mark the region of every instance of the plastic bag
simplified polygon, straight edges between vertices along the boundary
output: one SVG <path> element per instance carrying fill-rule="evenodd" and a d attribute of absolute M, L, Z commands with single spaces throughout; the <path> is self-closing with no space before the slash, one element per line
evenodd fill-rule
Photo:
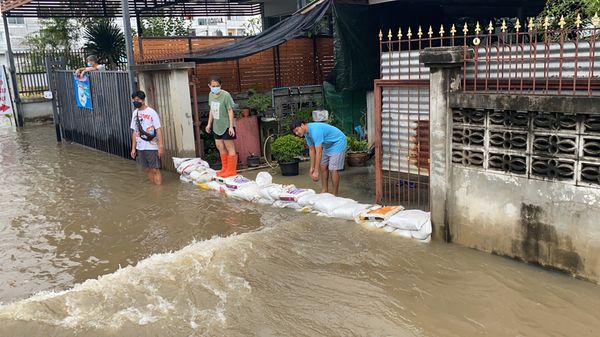
<path fill-rule="evenodd" d="M 259 172 L 256 177 L 256 183 L 261 187 L 263 187 L 272 184 L 272 176 L 267 172 Z"/>
<path fill-rule="evenodd" d="M 405 211 L 400 211 L 390 217 L 385 221 L 387 226 L 391 226 L 398 229 L 405 230 L 416 231 L 420 230 L 425 223 L 430 220 L 430 213 L 419 210 L 403 210 Z"/>
<path fill-rule="evenodd" d="M 209 168 L 209 164 L 200 158 L 178 158 L 174 157 L 173 159 L 174 165 L 178 173 L 188 175 L 193 171 L 205 169 Z"/>
<path fill-rule="evenodd" d="M 227 178 L 225 181 L 225 186 L 230 189 L 232 190 L 236 190 L 245 186 L 252 184 L 256 184 L 255 182 L 251 180 L 240 175 L 236 175 L 238 176 Z"/>

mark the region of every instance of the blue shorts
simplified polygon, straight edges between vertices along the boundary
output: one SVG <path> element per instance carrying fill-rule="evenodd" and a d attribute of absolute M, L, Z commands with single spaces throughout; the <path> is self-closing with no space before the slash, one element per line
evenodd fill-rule
<path fill-rule="evenodd" d="M 340 152 L 342 153 L 337 153 L 329 154 L 323 153 L 322 156 L 321 160 L 320 165 L 328 168 L 329 171 L 337 171 L 342 170 L 344 169 L 345 159 L 345 152 Z"/>

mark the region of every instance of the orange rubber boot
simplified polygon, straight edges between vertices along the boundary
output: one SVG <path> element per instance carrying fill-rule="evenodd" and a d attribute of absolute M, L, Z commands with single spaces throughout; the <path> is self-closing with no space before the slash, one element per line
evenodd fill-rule
<path fill-rule="evenodd" d="M 234 156 L 229 156 L 228 161 L 228 167 L 227 171 L 222 174 L 221 177 L 229 177 L 237 175 L 237 155 L 232 155 Z"/>
<path fill-rule="evenodd" d="M 221 163 L 221 170 L 218 170 L 216 175 L 220 177 L 223 173 L 227 172 L 228 168 L 228 155 L 220 155 Z"/>

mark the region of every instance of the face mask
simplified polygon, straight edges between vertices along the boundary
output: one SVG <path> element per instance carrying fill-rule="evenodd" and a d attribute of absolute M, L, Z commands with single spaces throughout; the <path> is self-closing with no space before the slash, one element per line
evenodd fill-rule
<path fill-rule="evenodd" d="M 219 94 L 221 90 L 221 88 L 219 87 L 211 87 L 211 92 L 214 94 Z"/>
<path fill-rule="evenodd" d="M 92 65 L 91 62 L 88 62 L 87 65 L 89 67 L 93 66 Z"/>
<path fill-rule="evenodd" d="M 134 101 L 133 104 L 133 106 L 137 109 L 141 108 L 143 104 L 144 103 L 140 102 Z"/>

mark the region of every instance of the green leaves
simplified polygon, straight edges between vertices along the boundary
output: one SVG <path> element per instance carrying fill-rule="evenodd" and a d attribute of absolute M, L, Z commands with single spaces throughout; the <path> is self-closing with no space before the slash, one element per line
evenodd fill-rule
<path fill-rule="evenodd" d="M 150 17 L 142 20 L 143 30 L 143 36 L 159 37 L 172 36 L 189 36 L 189 30 L 191 26 L 191 22 L 182 18 L 174 18 L 166 17 L 168 18 L 158 17 Z"/>
<path fill-rule="evenodd" d="M 278 162 L 290 162 L 300 156 L 303 152 L 305 147 L 305 143 L 304 139 L 288 134 L 277 138 L 272 144 L 271 150 L 272 154 Z"/>
<path fill-rule="evenodd" d="M 363 152 L 368 150 L 368 141 L 359 139 L 354 136 L 347 136 L 347 141 L 348 151 L 351 152 Z"/>
<path fill-rule="evenodd" d="M 86 27 L 84 36 L 87 41 L 84 46 L 84 48 L 88 54 L 92 54 L 97 56 L 100 63 L 108 64 L 114 68 L 126 58 L 125 45 L 125 38 L 119 27 L 111 20 L 100 20 L 90 24 Z"/>
<path fill-rule="evenodd" d="M 262 113 L 266 112 L 269 107 L 270 107 L 272 103 L 271 98 L 268 94 L 260 93 L 253 89 L 250 90 L 250 95 L 246 104 L 250 108 L 255 109 L 258 113 Z"/>

